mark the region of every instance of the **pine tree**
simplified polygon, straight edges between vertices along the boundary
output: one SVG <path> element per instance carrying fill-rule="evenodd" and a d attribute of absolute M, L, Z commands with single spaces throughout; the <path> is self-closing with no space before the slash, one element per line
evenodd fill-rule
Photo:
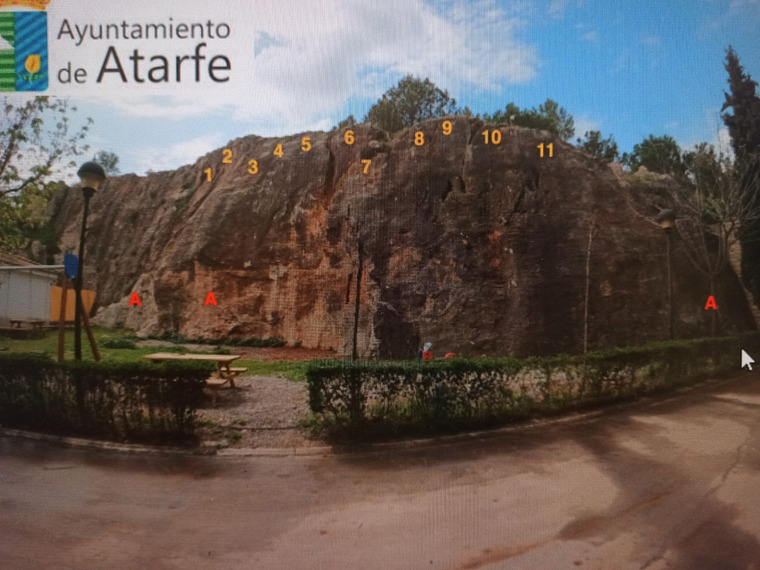
<path fill-rule="evenodd" d="M 612 162 L 618 159 L 619 153 L 617 144 L 612 136 L 606 139 L 602 139 L 600 131 L 596 130 L 586 132 L 583 139 L 577 137 L 577 145 L 586 152 L 606 162 Z"/>
<path fill-rule="evenodd" d="M 683 175 L 686 169 L 683 160 L 681 150 L 675 139 L 667 135 L 658 137 L 651 134 L 639 144 L 634 145 L 633 154 L 624 153 L 622 161 L 634 172 L 643 166 L 650 171 L 678 177 Z"/>
<path fill-rule="evenodd" d="M 757 84 L 744 70 L 735 51 L 729 46 L 726 57 L 725 68 L 729 76 L 730 93 L 726 93 L 722 111 L 730 109 L 732 113 L 724 113 L 722 117 L 731 137 L 739 176 L 743 179 L 744 197 L 745 204 L 757 204 L 760 200 L 760 102 L 756 92 Z M 760 215 L 750 215 L 743 221 L 740 233 L 742 252 L 741 267 L 744 286 L 751 292 L 756 305 L 760 308 Z"/>
<path fill-rule="evenodd" d="M 486 122 L 496 125 L 515 125 L 535 129 L 546 130 L 556 134 L 566 141 L 570 140 L 575 134 L 574 117 L 563 107 L 559 107 L 558 103 L 548 98 L 539 108 L 521 109 L 515 104 L 510 102 L 503 111 L 499 110 L 492 114 L 485 113 L 481 118 Z"/>
<path fill-rule="evenodd" d="M 447 91 L 439 88 L 427 78 L 423 80 L 410 74 L 399 81 L 398 85 L 388 90 L 369 111 L 364 121 L 369 122 L 389 132 L 395 132 L 426 119 L 434 118 L 458 113 L 456 100 L 450 97 Z"/>

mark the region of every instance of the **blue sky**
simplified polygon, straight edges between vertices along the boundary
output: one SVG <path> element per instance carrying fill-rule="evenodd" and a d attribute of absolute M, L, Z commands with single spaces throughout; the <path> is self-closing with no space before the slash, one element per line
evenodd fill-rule
<path fill-rule="evenodd" d="M 515 0 L 388 0 L 370 3 L 362 0 L 335 0 L 331 2 L 255 0 L 246 4 L 247 13 L 226 16 L 239 40 L 252 71 L 235 93 L 219 98 L 168 89 L 159 96 L 143 92 L 130 96 L 126 88 L 79 100 L 79 115 L 94 118 L 90 141 L 92 148 L 114 151 L 121 157 L 122 173 L 177 168 L 233 139 L 250 134 L 273 136 L 330 128 L 350 113 L 361 119 L 380 95 L 407 73 L 429 78 L 475 112 L 494 112 L 512 101 L 522 107 L 535 107 L 550 97 L 575 116 L 577 136 L 592 128 L 614 136 L 623 152 L 650 134 L 670 134 L 685 148 L 702 141 L 725 142 L 726 134 L 719 116 L 727 77 L 723 65 L 726 46 L 733 45 L 753 79 L 760 81 L 760 0 Z M 160 4 L 171 14 L 192 14 L 192 7 L 208 12 L 208 2 L 174 0 Z M 214 17 L 224 18 L 226 3 L 216 3 Z M 78 48 L 104 51 L 102 43 Z M 116 17 L 136 17 L 125 12 Z"/>

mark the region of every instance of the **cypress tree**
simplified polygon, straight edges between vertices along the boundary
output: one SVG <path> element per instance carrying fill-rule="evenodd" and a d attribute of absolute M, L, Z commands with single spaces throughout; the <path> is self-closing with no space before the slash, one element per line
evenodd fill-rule
<path fill-rule="evenodd" d="M 744 70 L 735 51 L 729 45 L 725 61 L 725 68 L 729 76 L 730 93 L 726 93 L 722 111 L 730 109 L 732 113 L 723 113 L 722 118 L 729 132 L 736 159 L 737 170 L 742 178 L 741 186 L 744 190 L 744 201 L 747 208 L 752 207 L 753 211 L 744 216 L 739 235 L 742 253 L 741 266 L 743 284 L 753 296 L 755 305 L 760 306 L 760 217 L 757 204 L 760 204 L 760 125 L 760 100 L 756 93 L 757 84 Z"/>

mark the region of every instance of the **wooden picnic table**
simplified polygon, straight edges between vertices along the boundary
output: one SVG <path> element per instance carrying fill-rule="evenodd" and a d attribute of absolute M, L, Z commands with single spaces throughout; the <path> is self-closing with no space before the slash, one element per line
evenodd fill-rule
<path fill-rule="evenodd" d="M 163 362 L 169 360 L 187 360 L 216 362 L 218 378 L 224 381 L 211 383 L 211 380 L 207 381 L 210 385 L 220 385 L 229 382 L 231 387 L 234 387 L 234 377 L 241 372 L 246 370 L 243 368 L 232 368 L 230 363 L 242 357 L 239 355 L 203 354 L 193 354 L 171 353 L 164 352 L 145 355 L 144 358 L 154 362 Z"/>

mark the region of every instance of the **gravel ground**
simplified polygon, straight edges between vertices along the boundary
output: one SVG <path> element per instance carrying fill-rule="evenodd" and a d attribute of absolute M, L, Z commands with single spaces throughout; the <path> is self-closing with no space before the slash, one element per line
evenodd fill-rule
<path fill-rule="evenodd" d="M 324 442 L 309 439 L 304 429 L 298 426 L 300 421 L 309 415 L 306 384 L 277 377 L 257 376 L 240 376 L 235 379 L 235 388 L 223 387 L 215 391 L 207 388 L 209 396 L 206 405 L 199 410 L 201 445 L 207 448 L 298 448 L 323 446 Z M 271 361 L 298 361 L 334 357 L 334 351 L 290 347 L 272 348 L 232 347 L 233 351 L 244 359 Z M 168 346 L 181 346 L 192 351 L 212 353 L 218 350 L 218 346 L 198 344 L 178 344 L 159 340 L 141 340 L 136 343 L 138 347 L 150 347 L 158 349 Z M 211 398 L 216 391 L 216 402 Z"/>
<path fill-rule="evenodd" d="M 242 376 L 235 379 L 235 388 L 223 387 L 217 390 L 216 404 L 210 396 L 206 405 L 199 410 L 200 430 L 203 446 L 214 448 L 230 447 L 239 448 L 288 448 L 321 446 L 323 442 L 309 439 L 304 429 L 299 427 L 299 421 L 308 416 L 306 384 L 277 377 L 255 376 Z M 209 395 L 213 395 L 213 391 L 208 388 Z"/>

